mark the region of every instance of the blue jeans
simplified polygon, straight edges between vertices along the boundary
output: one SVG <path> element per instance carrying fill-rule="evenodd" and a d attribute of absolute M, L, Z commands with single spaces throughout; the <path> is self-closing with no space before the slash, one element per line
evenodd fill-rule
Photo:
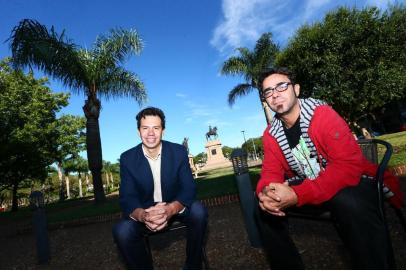
<path fill-rule="evenodd" d="M 144 235 L 148 229 L 146 227 L 144 223 L 138 222 L 128 218 L 122 218 L 113 228 L 113 236 L 115 241 L 128 269 L 133 269 L 148 270 L 153 269 L 153 264 L 146 250 L 146 246 L 144 242 Z M 187 239 L 186 254 L 186 260 L 184 269 L 201 269 L 202 265 L 202 251 L 207 224 L 208 215 L 207 210 L 204 205 L 197 201 L 196 200 L 186 212 L 175 216 L 170 219 L 178 220 L 187 226 L 187 231 L 186 235 Z"/>

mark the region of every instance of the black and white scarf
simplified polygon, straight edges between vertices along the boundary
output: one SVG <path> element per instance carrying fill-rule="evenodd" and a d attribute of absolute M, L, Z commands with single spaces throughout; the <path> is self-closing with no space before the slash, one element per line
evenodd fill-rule
<path fill-rule="evenodd" d="M 287 161 L 289 166 L 296 174 L 298 175 L 294 177 L 286 180 L 291 184 L 298 184 L 302 182 L 306 177 L 300 168 L 300 166 L 297 162 L 293 155 L 287 139 L 283 128 L 283 124 L 282 120 L 275 116 L 271 124 L 271 127 L 269 132 L 277 141 Z M 311 98 L 306 99 L 299 99 L 300 111 L 300 127 L 302 135 L 301 135 L 307 146 L 310 151 L 312 157 L 317 157 L 317 152 L 314 144 L 311 140 L 308 134 L 308 129 L 315 110 L 319 106 L 327 104 L 323 101 Z M 324 169 L 328 162 L 320 155 L 318 160 L 322 161 L 321 165 Z"/>

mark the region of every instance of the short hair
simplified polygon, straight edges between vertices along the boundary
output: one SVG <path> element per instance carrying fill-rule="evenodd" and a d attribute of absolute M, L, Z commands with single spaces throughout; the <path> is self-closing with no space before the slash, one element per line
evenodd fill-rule
<path fill-rule="evenodd" d="M 292 71 L 285 67 L 275 67 L 264 70 L 261 74 L 260 74 L 258 82 L 258 87 L 260 87 L 262 93 L 263 88 L 262 90 L 263 81 L 268 77 L 271 75 L 275 74 L 279 74 L 286 75 L 289 79 L 292 84 L 295 84 L 296 78 L 295 74 Z"/>
<path fill-rule="evenodd" d="M 136 117 L 137 123 L 137 128 L 140 129 L 141 123 L 141 119 L 146 117 L 147 116 L 158 116 L 161 120 L 161 124 L 163 129 L 165 129 L 165 116 L 162 110 L 158 108 L 154 107 L 147 107 L 139 112 Z"/>

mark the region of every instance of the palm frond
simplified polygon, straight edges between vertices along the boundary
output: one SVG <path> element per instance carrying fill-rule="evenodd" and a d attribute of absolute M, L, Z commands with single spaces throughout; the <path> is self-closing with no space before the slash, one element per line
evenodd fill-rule
<path fill-rule="evenodd" d="M 134 98 L 140 105 L 147 100 L 147 96 L 143 82 L 139 79 L 137 75 L 120 67 L 116 67 L 115 69 L 109 71 L 109 73 L 105 75 L 103 80 L 98 87 L 98 93 L 107 99 L 111 98 L 122 97 L 130 97 Z"/>
<path fill-rule="evenodd" d="M 252 54 L 249 50 L 249 49 L 244 47 L 241 47 L 236 49 L 240 54 L 241 56 L 241 58 L 246 60 L 250 59 Z"/>
<path fill-rule="evenodd" d="M 256 63 L 252 65 L 251 73 L 250 75 L 254 85 L 257 85 L 259 75 L 265 70 L 273 67 L 275 62 L 276 56 L 279 51 L 279 47 L 272 41 L 272 33 L 265 33 L 257 40 L 255 48 L 253 54 L 253 61 Z"/>
<path fill-rule="evenodd" d="M 252 91 L 254 89 L 252 85 L 247 83 L 245 84 L 240 84 L 235 87 L 229 92 L 228 97 L 228 102 L 231 107 L 235 102 L 237 97 L 241 97 L 246 95 Z"/>
<path fill-rule="evenodd" d="M 245 60 L 240 57 L 231 57 L 226 61 L 224 62 L 221 68 L 221 71 L 220 71 L 222 75 L 241 75 L 245 74 L 247 70 L 247 66 Z"/>
<path fill-rule="evenodd" d="M 122 63 L 132 54 L 139 54 L 142 50 L 144 45 L 142 40 L 137 31 L 132 29 L 127 30 L 120 28 L 111 29 L 108 36 L 102 35 L 98 37 L 95 43 L 95 53 L 100 57 L 105 59 L 107 65 L 109 60 L 115 63 Z"/>
<path fill-rule="evenodd" d="M 277 45 L 273 43 L 272 38 L 272 34 L 268 32 L 261 35 L 261 37 L 257 40 L 256 45 L 254 49 L 254 54 L 259 55 L 257 54 L 261 54 L 264 52 L 274 52 L 278 47 Z"/>
<path fill-rule="evenodd" d="M 34 20 L 24 19 L 17 26 L 13 28 L 10 38 L 8 39 L 12 53 L 13 64 L 15 68 L 33 66 L 54 78 L 61 80 L 64 85 L 73 88 L 83 88 L 86 77 L 81 65 L 77 52 L 76 45 L 69 40 L 65 38 L 64 32 L 59 36 L 52 27 L 49 32 L 45 26 Z"/>

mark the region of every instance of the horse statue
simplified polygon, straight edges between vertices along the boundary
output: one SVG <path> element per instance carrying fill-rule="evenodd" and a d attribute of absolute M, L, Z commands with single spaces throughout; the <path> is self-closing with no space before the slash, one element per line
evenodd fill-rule
<path fill-rule="evenodd" d="M 217 131 L 217 127 L 211 128 L 213 127 L 209 126 L 209 130 L 206 134 L 206 140 L 208 141 L 211 137 L 212 135 L 216 140 L 218 136 Z"/>
<path fill-rule="evenodd" d="M 188 154 L 189 154 L 188 140 L 187 136 L 186 138 L 185 136 L 183 141 L 182 144 L 186 149 Z"/>

